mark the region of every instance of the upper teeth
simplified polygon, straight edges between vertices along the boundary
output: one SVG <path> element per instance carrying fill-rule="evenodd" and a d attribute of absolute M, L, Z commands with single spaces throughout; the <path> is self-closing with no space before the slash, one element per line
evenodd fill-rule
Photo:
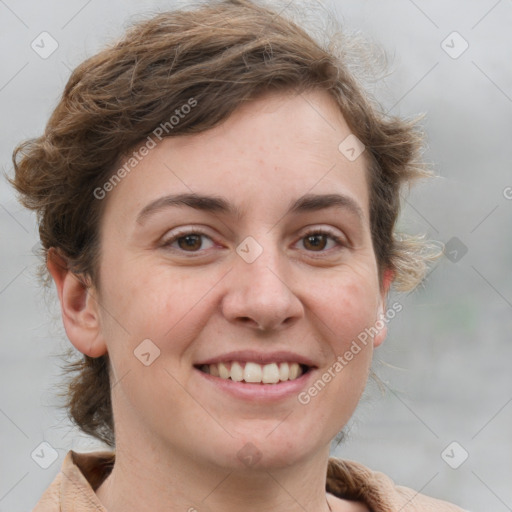
<path fill-rule="evenodd" d="M 205 365 L 201 365 L 201 370 L 214 376 L 239 382 L 244 381 L 250 383 L 255 383 L 274 384 L 282 381 L 293 380 L 301 376 L 303 372 L 301 367 L 297 362 L 289 363 L 273 363 L 262 365 L 252 362 L 232 362 L 230 363 L 220 363 Z"/>

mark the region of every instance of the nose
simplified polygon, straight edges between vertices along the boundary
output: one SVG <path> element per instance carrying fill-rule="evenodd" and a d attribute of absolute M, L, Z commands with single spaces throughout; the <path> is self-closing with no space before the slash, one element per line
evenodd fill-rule
<path fill-rule="evenodd" d="M 222 302 L 222 311 L 225 318 L 231 322 L 242 324 L 261 331 L 279 330 L 288 327 L 297 321 L 304 313 L 303 304 L 294 291 L 294 283 L 283 260 L 284 256 L 278 254 L 277 250 L 272 250 L 267 247 L 257 259 L 250 264 L 237 255 L 233 269 L 229 272 L 227 286 Z"/>

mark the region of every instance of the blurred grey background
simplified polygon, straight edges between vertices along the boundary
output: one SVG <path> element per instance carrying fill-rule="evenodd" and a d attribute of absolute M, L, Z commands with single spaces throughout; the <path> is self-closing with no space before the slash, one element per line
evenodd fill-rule
<path fill-rule="evenodd" d="M 360 32 L 387 51 L 390 73 L 372 88 L 387 111 L 404 116 L 426 113 L 422 124 L 429 138 L 425 156 L 440 177 L 417 186 L 406 200 L 401 227 L 411 232 L 420 232 L 447 244 L 444 255 L 422 287 L 410 295 L 391 295 L 390 304 L 399 300 L 404 308 L 391 323 L 387 342 L 376 352 L 375 371 L 383 382 L 384 393 L 372 382 L 347 431 L 347 439 L 333 450 L 336 456 L 353 459 L 391 476 L 398 483 L 456 503 L 472 511 L 512 511 L 512 235 L 512 0 L 453 0 L 325 1 L 320 3 L 334 13 L 348 32 Z M 95 449 L 102 446 L 78 434 L 57 407 L 56 387 L 60 381 L 59 354 L 66 347 L 55 302 L 47 302 L 35 279 L 37 233 L 35 216 L 24 211 L 4 179 L 0 184 L 0 228 L 2 259 L 0 273 L 1 344 L 0 349 L 0 512 L 30 510 L 55 476 L 67 451 Z M 156 12 L 175 6 L 170 1 L 0 0 L 0 165 L 10 174 L 12 149 L 20 141 L 40 134 L 66 83 L 70 70 L 120 33 L 140 13 Z M 36 461 L 43 441 L 55 449 L 55 460 Z"/>

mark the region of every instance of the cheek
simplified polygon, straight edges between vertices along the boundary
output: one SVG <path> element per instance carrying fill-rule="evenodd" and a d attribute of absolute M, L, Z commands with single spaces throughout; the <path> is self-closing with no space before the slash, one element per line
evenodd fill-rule
<path fill-rule="evenodd" d="M 313 296 L 310 295 L 311 304 L 315 303 L 314 310 L 321 320 L 320 325 L 326 338 L 331 340 L 330 346 L 338 353 L 345 350 L 347 346 L 362 333 L 374 325 L 377 318 L 379 299 L 378 282 L 369 274 L 361 276 L 353 272 L 348 272 L 336 279 L 326 280 Z"/>
<path fill-rule="evenodd" d="M 316 294 L 315 302 L 316 306 L 315 312 L 319 319 L 319 334 L 324 342 L 318 344 L 329 349 L 329 353 L 325 354 L 325 365 L 310 388 L 298 399 L 301 403 L 315 409 L 315 414 L 323 416 L 329 424 L 329 417 L 334 427 L 334 431 L 348 420 L 356 406 L 367 382 L 373 351 L 372 329 L 375 325 L 379 300 L 378 286 L 372 281 L 370 273 L 366 279 L 354 273 L 347 274 L 336 281 L 332 281 Z"/>
<path fill-rule="evenodd" d="M 184 271 L 173 271 L 171 276 L 168 268 L 156 265 L 144 267 L 142 260 L 140 265 L 118 263 L 106 279 L 102 297 L 102 325 L 112 362 L 118 376 L 140 363 L 136 358 L 139 353 L 153 352 L 158 356 L 169 356 L 179 363 L 193 339 L 199 336 L 208 321 L 215 312 L 210 293 L 220 278 L 212 273 L 191 277 L 191 273 Z"/>
<path fill-rule="evenodd" d="M 108 281 L 104 287 L 102 315 L 104 327 L 103 331 L 106 338 L 113 371 L 113 383 L 120 382 L 112 390 L 119 425 L 139 423 L 141 429 L 148 418 L 155 418 L 155 403 L 159 409 L 157 423 L 172 424 L 176 419 L 176 411 L 186 411 L 192 419 L 197 418 L 197 422 L 204 417 L 204 410 L 192 400 L 186 389 L 186 382 L 180 364 L 191 340 L 195 339 L 203 328 L 204 322 L 212 313 L 206 310 L 209 301 L 201 300 L 212 286 L 208 280 L 181 279 L 175 274 L 171 280 L 163 269 L 153 268 L 151 273 L 145 273 L 131 266 L 131 276 L 119 264 L 115 271 L 110 273 Z M 135 416 L 129 411 L 136 411 Z"/>
<path fill-rule="evenodd" d="M 131 335 L 147 337 L 151 335 L 159 337 L 172 329 L 193 310 L 195 305 L 208 287 L 208 282 L 188 279 L 181 272 L 175 272 L 170 277 L 167 269 L 154 266 L 148 271 L 141 265 L 129 265 L 119 265 L 115 272 L 111 273 L 105 291 L 105 301 L 110 307 L 113 315 Z"/>

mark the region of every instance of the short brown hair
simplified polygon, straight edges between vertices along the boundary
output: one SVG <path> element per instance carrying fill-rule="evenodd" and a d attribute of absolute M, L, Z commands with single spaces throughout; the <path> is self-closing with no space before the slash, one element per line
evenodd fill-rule
<path fill-rule="evenodd" d="M 403 290 L 412 289 L 423 277 L 426 268 L 421 239 L 395 234 L 395 225 L 400 209 L 400 191 L 403 185 L 426 173 L 419 159 L 422 137 L 415 123 L 385 115 L 359 84 L 333 45 L 322 45 L 296 24 L 271 9 L 246 0 L 210 1 L 195 9 L 165 12 L 134 25 L 123 38 L 82 63 L 73 72 L 42 136 L 20 144 L 13 153 L 15 176 L 11 181 L 21 196 L 22 204 L 37 212 L 41 242 L 45 253 L 53 246 L 64 255 L 71 270 L 97 286 L 98 228 L 105 201 L 99 201 L 92 192 L 110 179 L 118 162 L 170 117 L 176 109 L 194 99 L 196 106 L 163 136 L 199 133 L 212 128 L 228 118 L 240 105 L 266 92 L 292 90 L 298 93 L 314 89 L 326 91 L 336 102 L 351 130 L 366 147 L 370 188 L 370 219 L 373 244 L 381 280 L 385 269 L 393 270 L 395 288 Z M 114 447 L 115 441 L 107 354 L 98 358 L 84 356 L 67 369 L 77 373 L 69 382 L 66 407 L 72 420 L 85 432 Z"/>

